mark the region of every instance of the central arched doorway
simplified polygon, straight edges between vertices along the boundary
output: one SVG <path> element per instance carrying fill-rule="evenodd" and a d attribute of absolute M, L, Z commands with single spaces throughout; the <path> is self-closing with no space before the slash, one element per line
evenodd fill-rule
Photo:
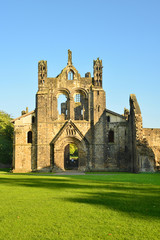
<path fill-rule="evenodd" d="M 73 143 L 71 143 L 67 145 L 66 146 L 64 150 L 64 166 L 65 170 L 77 170 L 78 168 L 78 147 Z"/>

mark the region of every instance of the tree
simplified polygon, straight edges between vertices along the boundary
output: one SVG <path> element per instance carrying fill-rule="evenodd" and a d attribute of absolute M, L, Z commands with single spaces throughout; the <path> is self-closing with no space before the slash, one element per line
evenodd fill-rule
<path fill-rule="evenodd" d="M 11 119 L 10 115 L 4 112 L 5 111 L 0 111 L 0 163 L 7 164 L 11 164 L 12 160 L 13 148 L 13 124 L 11 123 Z"/>
<path fill-rule="evenodd" d="M 76 145 L 71 143 L 70 146 L 70 155 L 73 156 L 77 157 L 78 155 L 78 149 Z"/>

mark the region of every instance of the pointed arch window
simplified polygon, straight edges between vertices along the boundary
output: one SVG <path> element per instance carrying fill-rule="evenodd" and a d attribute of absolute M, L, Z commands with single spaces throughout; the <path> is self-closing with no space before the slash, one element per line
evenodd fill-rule
<path fill-rule="evenodd" d="M 29 131 L 27 134 L 27 143 L 32 143 L 32 131 Z"/>
<path fill-rule="evenodd" d="M 68 80 L 73 80 L 74 76 L 74 74 L 72 70 L 70 70 L 68 74 Z"/>

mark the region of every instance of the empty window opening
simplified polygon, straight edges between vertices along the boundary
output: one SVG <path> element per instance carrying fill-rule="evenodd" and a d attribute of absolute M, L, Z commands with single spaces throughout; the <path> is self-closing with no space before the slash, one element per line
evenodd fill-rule
<path fill-rule="evenodd" d="M 114 131 L 112 130 L 110 130 L 108 135 L 108 139 L 109 143 L 114 143 Z"/>
<path fill-rule="evenodd" d="M 100 104 L 98 107 L 98 112 L 100 112 Z"/>
<path fill-rule="evenodd" d="M 32 124 L 35 123 L 35 118 L 36 117 L 32 116 Z"/>
<path fill-rule="evenodd" d="M 69 71 L 68 76 L 68 80 L 73 80 L 74 75 L 73 72 L 74 71 Z"/>
<path fill-rule="evenodd" d="M 107 121 L 109 124 L 110 120 L 110 116 L 107 116 Z"/>
<path fill-rule="evenodd" d="M 62 119 L 60 120 L 65 120 L 67 119 L 68 109 L 68 105 L 67 107 L 68 103 L 67 98 L 64 94 L 60 94 L 58 97 L 58 105 L 57 103 L 58 107 L 58 116 L 60 117 L 57 117 Z"/>
<path fill-rule="evenodd" d="M 45 70 L 45 66 L 41 66 L 41 71 Z"/>
<path fill-rule="evenodd" d="M 67 170 L 71 170 L 73 169 L 77 170 L 78 168 L 78 149 L 76 145 L 72 143 L 71 143 L 67 145 L 64 150 L 64 168 Z"/>
<path fill-rule="evenodd" d="M 32 143 L 32 131 L 29 131 L 27 134 L 27 143 Z"/>
<path fill-rule="evenodd" d="M 99 95 L 99 91 L 97 91 L 97 95 Z"/>

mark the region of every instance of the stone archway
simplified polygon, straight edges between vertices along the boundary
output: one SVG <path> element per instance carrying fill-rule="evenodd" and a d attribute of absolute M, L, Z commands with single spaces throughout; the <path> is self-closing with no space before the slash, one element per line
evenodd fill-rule
<path fill-rule="evenodd" d="M 71 120 L 67 121 L 69 122 L 66 122 L 57 134 L 50 144 L 51 156 L 51 166 L 56 169 L 66 170 L 65 162 L 64 159 L 67 159 L 67 145 L 73 144 L 77 147 L 78 151 L 78 163 L 75 163 L 77 170 L 84 171 L 89 168 L 91 164 L 90 159 L 90 152 L 89 143 L 87 139 L 85 137 Z M 69 160 L 69 156 L 68 154 L 68 158 Z"/>
<path fill-rule="evenodd" d="M 54 152 L 53 151 L 54 159 L 54 167 L 58 168 L 65 171 L 66 170 L 72 169 L 77 170 L 81 170 L 83 171 L 87 169 L 88 168 L 89 150 L 84 140 L 81 141 L 75 137 L 66 137 L 62 139 L 58 139 L 54 144 L 53 148 L 52 148 Z M 71 144 L 75 144 L 77 146 L 78 150 L 78 163 L 75 162 L 75 166 L 73 163 L 73 167 L 70 163 L 66 168 L 66 164 L 65 161 L 68 161 L 72 159 L 70 158 L 69 157 L 69 153 L 66 151 L 70 152 L 67 150 L 67 146 Z M 67 153 L 68 155 L 67 157 Z"/>

